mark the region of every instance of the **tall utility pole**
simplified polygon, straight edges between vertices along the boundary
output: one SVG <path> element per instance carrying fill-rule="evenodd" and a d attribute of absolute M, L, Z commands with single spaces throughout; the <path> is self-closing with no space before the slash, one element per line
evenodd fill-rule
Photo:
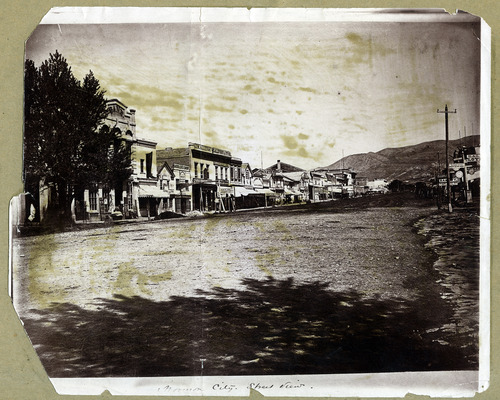
<path fill-rule="evenodd" d="M 448 121 L 448 113 L 456 113 L 456 109 L 453 111 L 449 111 L 446 103 L 444 111 L 437 110 L 437 113 L 445 113 L 445 140 L 446 144 L 445 149 L 446 168 L 447 178 L 447 188 L 448 206 L 448 210 L 450 213 L 452 212 L 451 195 L 450 174 L 449 169 L 449 163 L 448 144 L 449 140 Z"/>

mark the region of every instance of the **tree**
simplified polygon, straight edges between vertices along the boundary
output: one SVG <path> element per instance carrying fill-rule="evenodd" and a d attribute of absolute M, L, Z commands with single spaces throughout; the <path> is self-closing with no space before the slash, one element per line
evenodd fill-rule
<path fill-rule="evenodd" d="M 57 192 L 57 209 L 67 221 L 71 218 L 71 211 L 72 192 L 75 187 L 86 187 L 97 184 L 112 185 L 118 178 L 127 179 L 131 173 L 131 154 L 120 146 L 120 132 L 102 125 L 108 113 L 104 93 L 91 70 L 86 76 L 82 83 L 75 78 L 65 58 L 57 51 L 37 68 L 32 60 L 25 60 L 25 118 L 24 141 L 24 176 L 26 189 L 35 191 L 40 181 L 53 184 Z"/>
<path fill-rule="evenodd" d="M 396 180 L 391 181 L 388 186 L 388 189 L 393 192 L 397 192 L 402 191 L 403 182 L 399 180 L 395 179 Z"/>

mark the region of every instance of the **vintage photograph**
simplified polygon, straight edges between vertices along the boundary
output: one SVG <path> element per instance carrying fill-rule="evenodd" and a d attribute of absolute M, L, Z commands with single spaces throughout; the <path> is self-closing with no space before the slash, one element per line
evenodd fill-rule
<path fill-rule="evenodd" d="M 282 395 L 326 395 L 329 389 L 314 390 L 319 380 L 332 375 L 462 372 L 474 391 L 488 386 L 479 373 L 489 361 L 480 335 L 490 335 L 482 307 L 489 295 L 488 268 L 482 255 L 489 253 L 486 197 L 489 191 L 489 95 L 488 56 L 489 31 L 480 17 L 461 12 L 452 15 L 440 10 L 297 10 L 197 9 L 147 10 L 134 14 L 125 11 L 93 14 L 74 9 L 66 14 L 54 12 L 38 25 L 26 42 L 24 78 L 23 193 L 11 200 L 11 294 L 17 313 L 50 379 L 82 378 L 173 378 L 156 391 L 163 395 L 235 395 L 241 388 Z M 208 386 L 197 383 L 196 377 L 213 378 Z"/>

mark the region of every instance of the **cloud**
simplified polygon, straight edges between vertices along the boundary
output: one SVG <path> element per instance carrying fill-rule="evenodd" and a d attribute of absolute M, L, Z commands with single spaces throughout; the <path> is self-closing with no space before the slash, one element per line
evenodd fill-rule
<path fill-rule="evenodd" d="M 306 147 L 300 147 L 298 150 L 298 154 L 300 157 L 307 158 L 311 158 L 311 156 L 305 148 Z"/>
<path fill-rule="evenodd" d="M 246 75 L 240 75 L 238 78 L 241 80 L 248 81 L 253 82 L 251 81 L 256 81 L 256 78 L 253 76 L 248 74 Z"/>
<path fill-rule="evenodd" d="M 289 157 L 297 159 L 298 160 L 293 162 L 300 162 L 299 158 L 300 159 L 317 159 L 323 156 L 323 154 L 319 152 L 316 152 L 314 156 L 313 156 L 308 152 L 304 146 L 300 146 L 295 149 L 291 149 L 287 150 L 284 151 L 283 154 Z"/>
<path fill-rule="evenodd" d="M 214 103 L 204 104 L 204 109 L 208 111 L 225 112 L 232 112 L 233 110 L 222 106 L 213 104 Z"/>
<path fill-rule="evenodd" d="M 351 66 L 362 63 L 368 63 L 372 66 L 375 56 L 385 56 L 396 53 L 396 50 L 383 44 L 383 43 L 374 41 L 371 36 L 366 38 L 355 32 L 350 32 L 345 35 L 349 45 L 344 50 L 344 66 Z"/>
<path fill-rule="evenodd" d="M 266 80 L 270 83 L 278 85 L 286 86 L 287 84 L 287 83 L 282 81 L 278 81 L 274 78 L 272 77 L 270 77 Z"/>
<path fill-rule="evenodd" d="M 362 45 L 364 42 L 363 38 L 358 34 L 353 32 L 351 32 L 346 34 L 346 38 L 353 44 L 358 45 Z"/>
<path fill-rule="evenodd" d="M 158 107 L 168 107 L 177 111 L 181 111 L 192 106 L 194 103 L 192 98 L 184 95 L 176 91 L 164 90 L 158 87 L 154 86 L 122 82 L 113 85 L 113 81 L 110 82 L 114 88 L 113 92 L 108 92 L 107 94 L 109 98 L 117 98 L 126 105 L 137 109 L 139 112 L 145 108 Z"/>
<path fill-rule="evenodd" d="M 316 94 L 318 93 L 317 90 L 313 89 L 314 88 L 304 87 L 299 87 L 298 89 L 302 91 Z"/>
<path fill-rule="evenodd" d="M 262 93 L 262 90 L 259 88 L 257 88 L 249 84 L 248 84 L 244 86 L 243 90 L 247 91 L 248 92 L 253 94 L 257 94 L 257 95 Z"/>
<path fill-rule="evenodd" d="M 281 138 L 285 147 L 292 150 L 297 148 L 299 145 L 298 141 L 297 140 L 294 136 L 282 135 L 281 134 Z"/>

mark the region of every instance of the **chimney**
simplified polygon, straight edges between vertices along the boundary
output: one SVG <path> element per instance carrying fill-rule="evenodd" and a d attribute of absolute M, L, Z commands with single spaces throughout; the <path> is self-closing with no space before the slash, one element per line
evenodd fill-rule
<path fill-rule="evenodd" d="M 280 172 L 281 172 L 281 161 L 279 160 L 277 160 L 277 171 Z"/>
<path fill-rule="evenodd" d="M 133 125 L 137 124 L 136 123 L 135 117 L 136 111 L 135 109 L 129 109 L 130 119 L 130 123 Z"/>

